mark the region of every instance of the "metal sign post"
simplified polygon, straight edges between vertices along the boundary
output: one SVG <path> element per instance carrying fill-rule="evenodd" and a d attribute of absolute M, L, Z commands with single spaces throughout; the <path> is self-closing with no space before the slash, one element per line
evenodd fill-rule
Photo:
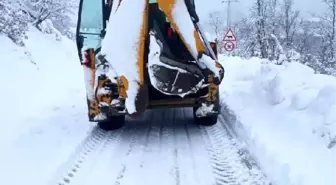
<path fill-rule="evenodd" d="M 231 52 L 236 48 L 236 38 L 233 34 L 233 32 L 231 28 L 231 3 L 234 2 L 238 2 L 238 0 L 223 0 L 222 3 L 227 3 L 227 26 L 228 30 L 223 40 L 224 42 L 224 49 L 229 52 Z M 230 53 L 229 54 L 230 57 Z"/>

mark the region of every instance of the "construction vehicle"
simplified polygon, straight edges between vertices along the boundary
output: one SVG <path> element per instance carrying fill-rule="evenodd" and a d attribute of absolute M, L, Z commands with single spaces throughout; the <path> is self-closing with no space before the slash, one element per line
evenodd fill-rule
<path fill-rule="evenodd" d="M 208 41 L 199 23 L 199 19 L 196 13 L 194 0 L 138 0 L 144 1 L 144 25 L 141 33 L 144 39 L 139 44 L 139 60 L 136 66 L 140 72 L 141 76 L 135 99 L 135 111 L 130 112 L 127 106 L 127 98 L 131 97 L 129 91 L 131 82 L 124 76 L 116 74 L 112 76 L 108 69 L 113 69 L 113 65 L 102 52 L 102 41 L 107 36 L 110 17 L 118 13 L 120 8 L 133 0 L 102 0 L 98 1 L 88 0 L 80 0 L 76 40 L 80 60 L 83 67 L 86 84 L 88 112 L 89 121 L 98 122 L 98 126 L 106 130 L 120 129 L 125 123 L 125 116 L 137 117 L 143 114 L 146 109 L 163 108 L 188 107 L 193 108 L 195 123 L 201 125 L 212 125 L 216 123 L 220 108 L 218 88 L 224 76 L 224 69 L 218 62 L 217 43 L 213 41 Z M 170 9 L 176 2 L 183 3 L 181 7 L 185 7 L 194 30 L 192 37 L 195 39 L 194 46 L 186 42 L 188 35 L 181 33 L 181 27 L 174 18 Z M 199 62 L 207 55 L 211 60 L 207 60 L 208 64 L 216 67 L 207 67 Z M 156 44 L 157 51 L 151 48 L 152 44 Z M 192 51 L 192 47 L 197 48 L 197 55 Z M 154 56 L 159 61 L 151 62 Z M 125 17 L 125 25 L 127 22 L 129 17 Z M 117 26 L 109 29 L 119 29 Z M 216 77 L 214 70 L 218 72 Z M 124 45 L 119 43 L 120 47 Z"/>

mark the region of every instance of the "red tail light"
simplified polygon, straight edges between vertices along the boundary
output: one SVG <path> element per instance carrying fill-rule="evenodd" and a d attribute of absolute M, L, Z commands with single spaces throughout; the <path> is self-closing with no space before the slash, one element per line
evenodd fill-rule
<path fill-rule="evenodd" d="M 167 33 L 168 37 L 172 37 L 173 31 L 171 27 L 168 27 Z"/>

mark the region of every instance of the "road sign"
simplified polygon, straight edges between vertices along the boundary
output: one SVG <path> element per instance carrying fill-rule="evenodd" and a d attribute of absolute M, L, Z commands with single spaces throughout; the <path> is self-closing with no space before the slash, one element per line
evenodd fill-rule
<path fill-rule="evenodd" d="M 224 49 L 228 52 L 232 52 L 236 47 L 236 39 L 237 41 L 236 37 L 233 32 L 231 28 L 229 28 L 225 34 L 224 39 L 223 37 L 224 45 Z"/>
<path fill-rule="evenodd" d="M 231 28 L 229 28 L 227 32 L 225 34 L 223 41 L 236 41 L 236 38 Z"/>
<path fill-rule="evenodd" d="M 229 41 L 224 44 L 224 48 L 225 50 L 230 52 L 234 50 L 235 48 L 235 43 L 231 41 Z"/>

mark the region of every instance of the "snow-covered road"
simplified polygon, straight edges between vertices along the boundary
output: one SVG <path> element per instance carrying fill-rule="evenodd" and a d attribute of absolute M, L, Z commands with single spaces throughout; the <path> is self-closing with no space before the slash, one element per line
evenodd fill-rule
<path fill-rule="evenodd" d="M 60 166 L 59 171 L 53 179 L 51 184 L 71 184 L 75 185 L 92 184 L 123 184 L 127 185 L 140 184 L 198 184 L 202 185 L 215 184 L 267 184 L 266 180 L 256 166 L 252 166 L 250 162 L 246 161 L 244 157 L 240 156 L 239 148 L 234 139 L 230 136 L 221 123 L 213 127 L 202 127 L 200 128 L 192 123 L 192 112 L 186 109 L 170 109 L 166 110 L 159 110 L 149 111 L 140 119 L 134 120 L 130 120 L 125 127 L 120 130 L 111 132 L 105 132 L 95 127 L 83 142 L 79 146 L 76 151 L 75 155 L 70 158 L 65 165 Z"/>
<path fill-rule="evenodd" d="M 36 134 L 25 140 L 21 139 L 13 143 L 1 153 L 1 162 L 9 165 L 0 167 L 2 182 L 9 184 L 18 185 L 22 183 L 44 185 L 48 184 L 61 185 L 70 184 L 74 185 L 111 184 L 131 185 L 138 184 L 179 184 L 183 185 L 196 184 L 202 185 L 217 184 L 268 184 L 262 173 L 246 155 L 245 151 L 227 131 L 223 121 L 211 127 L 199 127 L 193 123 L 192 111 L 187 109 L 167 109 L 165 110 L 149 110 L 142 118 L 128 121 L 125 127 L 120 130 L 110 132 L 106 132 L 96 127 L 89 128 L 88 135 L 83 134 L 81 141 L 76 144 L 70 136 L 69 140 L 75 147 L 67 150 L 73 152 L 62 152 L 62 146 L 59 142 L 65 142 L 67 138 L 55 138 L 58 134 L 52 135 L 44 134 L 44 138 Z M 55 129 L 55 125 L 63 125 L 54 122 L 46 123 L 48 129 Z M 55 133 L 55 131 L 45 130 L 46 133 Z M 82 129 L 77 132 L 85 133 Z"/>

